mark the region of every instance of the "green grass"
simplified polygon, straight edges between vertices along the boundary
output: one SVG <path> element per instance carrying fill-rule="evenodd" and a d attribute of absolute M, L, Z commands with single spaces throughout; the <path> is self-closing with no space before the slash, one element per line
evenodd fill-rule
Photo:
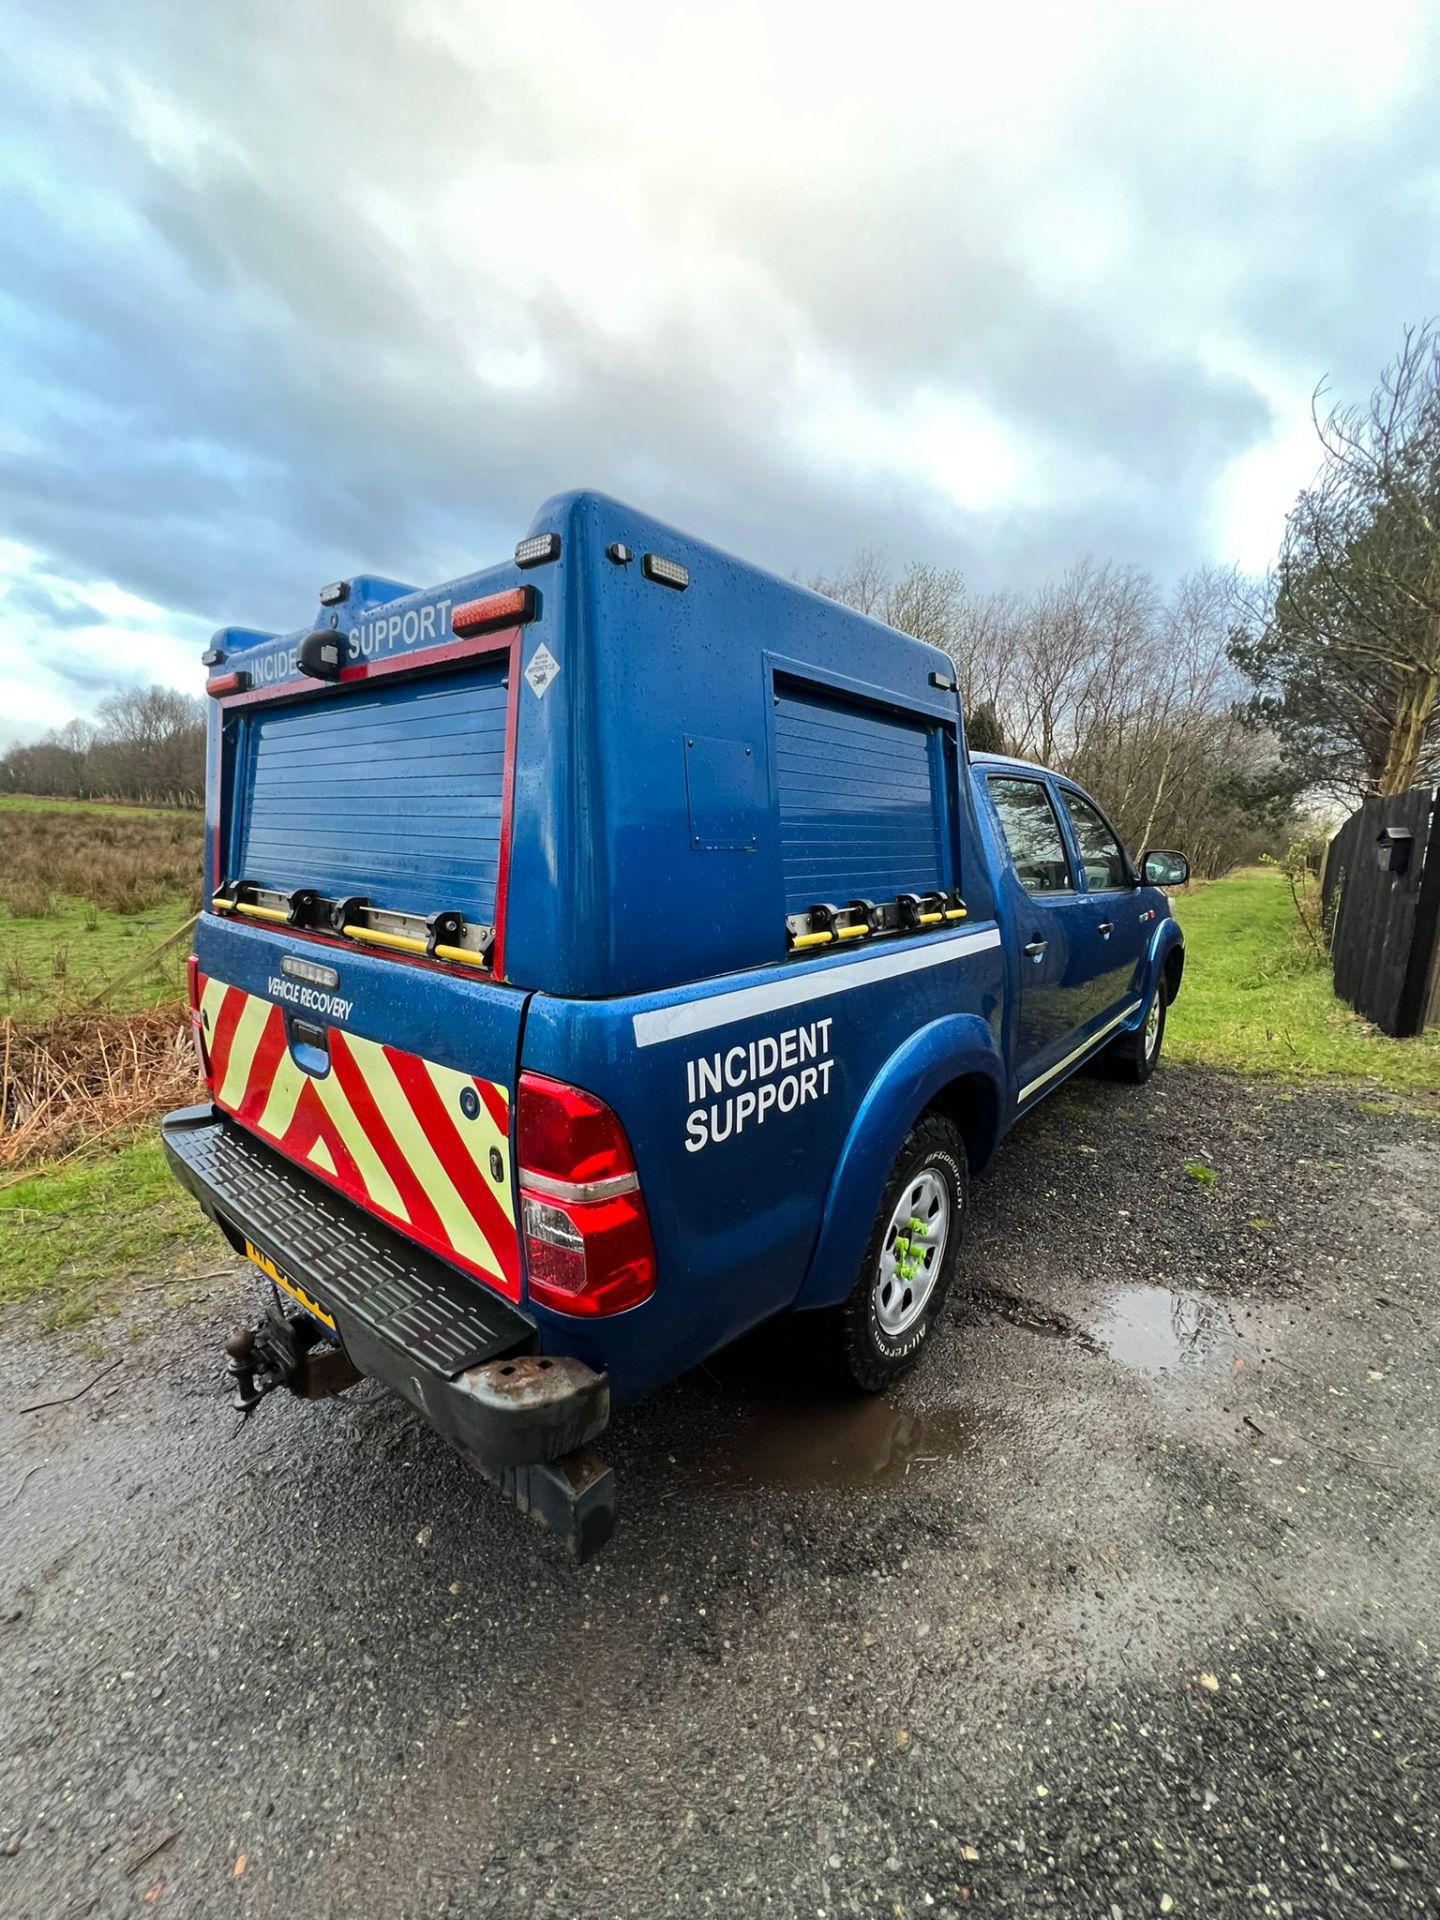
<path fill-rule="evenodd" d="M 170 1173 L 152 1129 L 143 1137 L 94 1161 L 45 1169 L 0 1192 L 0 1310 L 38 1299 L 48 1327 L 77 1326 L 118 1299 L 120 1292 L 146 1276 L 172 1281 L 182 1293 L 185 1276 L 196 1269 L 197 1253 L 228 1258 L 228 1250 Z"/>
<path fill-rule="evenodd" d="M 29 813 L 59 812 L 113 815 L 117 813 L 136 818 L 190 820 L 197 822 L 197 834 L 201 814 L 191 809 L 143 806 L 122 802 L 52 797 L 24 794 L 0 794 L 0 812 Z"/>
<path fill-rule="evenodd" d="M 198 898 L 202 825 L 198 813 L 5 795 L 0 796 L 0 1010 L 31 1026 L 92 998 L 103 986 L 131 972 L 141 958 L 188 919 Z M 183 989 L 184 944 L 179 942 L 159 963 L 123 985 L 106 1003 L 116 1011 L 135 1011 L 178 996 Z"/>
<path fill-rule="evenodd" d="M 0 1011 L 34 1021 L 45 1021 L 63 1006 L 86 1002 L 104 984 L 121 976 L 189 918 L 193 909 L 187 897 L 179 894 L 140 914 L 123 914 L 60 894 L 51 916 L 19 918 L 0 903 Z M 104 1001 L 107 1010 L 137 1011 L 183 996 L 187 943 L 181 941 Z"/>
<path fill-rule="evenodd" d="M 1440 1031 L 1402 1042 L 1380 1035 L 1334 996 L 1328 962 L 1306 948 L 1284 878 L 1277 870 L 1243 870 L 1175 901 L 1175 910 L 1186 935 L 1186 959 L 1182 989 L 1167 1022 L 1166 1051 L 1172 1059 L 1195 1062 L 1235 1072 L 1294 1080 L 1313 1077 L 1374 1083 L 1400 1093 L 1433 1095 L 1440 1086 Z"/>

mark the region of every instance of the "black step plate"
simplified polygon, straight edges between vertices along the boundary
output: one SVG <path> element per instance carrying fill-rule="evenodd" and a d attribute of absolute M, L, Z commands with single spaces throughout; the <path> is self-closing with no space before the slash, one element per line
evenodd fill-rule
<path fill-rule="evenodd" d="M 353 1316 L 418 1363 L 447 1378 L 530 1344 L 534 1325 L 514 1306 L 416 1246 L 205 1106 L 170 1114 L 162 1124 L 162 1138 L 175 1173 L 208 1211 L 223 1218 L 336 1315 L 343 1338 L 346 1319 Z"/>

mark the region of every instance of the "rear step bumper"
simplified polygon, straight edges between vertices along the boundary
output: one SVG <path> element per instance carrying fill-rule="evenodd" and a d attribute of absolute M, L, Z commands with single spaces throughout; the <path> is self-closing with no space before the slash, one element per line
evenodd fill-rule
<path fill-rule="evenodd" d="M 247 1240 L 333 1317 L 337 1334 L 354 1365 L 411 1401 L 432 1426 L 523 1506 L 561 1531 L 549 1509 L 584 1501 L 582 1467 L 603 1475 L 613 1509 L 612 1477 L 595 1462 L 569 1459 L 553 1473 L 548 1464 L 576 1454 L 605 1428 L 609 1414 L 609 1380 L 572 1358 L 536 1356 L 534 1325 L 518 1308 L 422 1251 L 206 1105 L 171 1112 L 161 1122 L 162 1141 L 174 1175 L 240 1251 Z"/>

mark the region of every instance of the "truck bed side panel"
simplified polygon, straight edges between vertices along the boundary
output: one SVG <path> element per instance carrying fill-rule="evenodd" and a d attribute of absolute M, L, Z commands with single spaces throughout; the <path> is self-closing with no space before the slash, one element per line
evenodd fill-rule
<path fill-rule="evenodd" d="M 550 1346 L 608 1366 L 617 1395 L 627 1398 L 653 1389 L 760 1320 L 795 1303 L 810 1267 L 835 1169 L 862 1101 L 918 1028 L 969 1012 L 979 1033 L 992 1037 L 1000 1017 L 1002 964 L 994 922 L 931 938 L 877 944 L 864 954 L 750 970 L 693 988 L 602 1003 L 533 998 L 525 1030 L 524 1066 L 583 1085 L 614 1106 L 630 1136 L 655 1238 L 659 1282 L 651 1300 L 599 1327 L 537 1311 Z M 875 1169 L 887 1168 L 914 1113 L 895 1117 L 896 1139 L 873 1133 Z M 835 1250 L 836 1265 L 852 1278 L 870 1222 L 855 1241 Z M 1003 1072 L 993 1050 L 986 1061 L 997 1085 Z"/>

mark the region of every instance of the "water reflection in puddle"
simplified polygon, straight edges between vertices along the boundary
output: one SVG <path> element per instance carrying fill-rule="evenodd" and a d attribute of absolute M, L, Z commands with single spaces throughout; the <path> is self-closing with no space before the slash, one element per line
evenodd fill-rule
<path fill-rule="evenodd" d="M 1088 1330 L 1091 1340 L 1117 1362 L 1138 1372 L 1160 1373 L 1183 1369 L 1196 1371 L 1244 1365 L 1244 1345 L 1227 1310 L 1217 1301 L 1160 1287 L 1134 1287 L 1114 1296 L 1103 1318 Z"/>
<path fill-rule="evenodd" d="M 973 1454 L 979 1444 L 978 1420 L 961 1408 L 943 1408 L 927 1413 L 905 1413 L 883 1398 L 759 1402 L 744 1408 L 738 1433 L 715 1457 L 716 1471 L 725 1482 L 793 1489 L 846 1489 L 897 1486 L 915 1473 Z"/>

